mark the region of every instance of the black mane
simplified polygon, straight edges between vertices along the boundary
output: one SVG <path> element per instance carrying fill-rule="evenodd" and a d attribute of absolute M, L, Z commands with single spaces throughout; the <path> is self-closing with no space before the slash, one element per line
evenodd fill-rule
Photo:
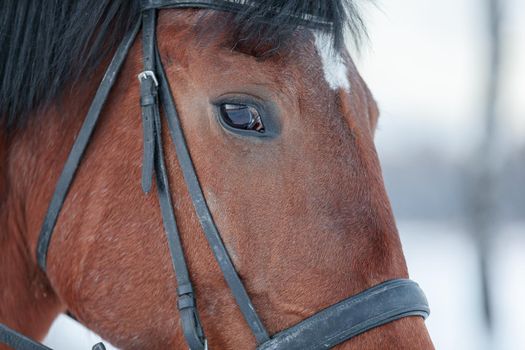
<path fill-rule="evenodd" d="M 4 0 L 1 6 L 0 17 L 0 124 L 9 129 L 21 126 L 30 111 L 53 100 L 67 84 L 73 83 L 96 68 L 118 44 L 124 34 L 138 18 L 140 11 L 140 0 L 99 0 L 95 1 L 75 0 L 56 0 L 42 1 L 20 0 Z M 342 45 L 344 29 L 349 28 L 355 39 L 359 37 L 363 27 L 354 0 L 253 0 L 245 9 L 234 16 L 234 25 L 237 31 L 248 36 L 263 35 L 268 36 L 289 31 L 305 24 L 304 20 L 310 18 L 319 19 L 326 24 L 319 29 L 330 31 L 336 47 Z"/>

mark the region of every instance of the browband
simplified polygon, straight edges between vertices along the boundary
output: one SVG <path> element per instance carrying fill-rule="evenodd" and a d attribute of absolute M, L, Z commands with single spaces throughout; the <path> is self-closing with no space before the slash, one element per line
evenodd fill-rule
<path fill-rule="evenodd" d="M 191 1 L 179 0 L 141 0 L 141 6 L 142 10 L 155 9 L 178 8 L 198 8 L 216 10 L 230 12 L 234 13 L 243 11 L 247 7 L 252 7 L 256 6 L 257 0 L 195 0 Z M 327 27 L 327 28 L 331 27 L 331 23 L 319 17 L 307 14 L 297 15 L 290 14 L 289 16 L 293 17 L 304 26 L 318 28 Z M 283 15 L 277 7 L 276 9 L 268 9 L 268 16 Z"/>

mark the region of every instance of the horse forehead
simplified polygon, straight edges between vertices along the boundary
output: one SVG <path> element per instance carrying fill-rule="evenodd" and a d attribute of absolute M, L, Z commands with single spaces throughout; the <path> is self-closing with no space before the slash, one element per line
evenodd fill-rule
<path fill-rule="evenodd" d="M 321 31 L 305 29 L 297 31 L 293 41 L 286 44 L 286 50 L 274 55 L 262 58 L 251 57 L 225 46 L 225 36 L 230 34 L 226 28 L 219 29 L 212 35 L 204 35 L 202 28 L 209 27 L 209 21 L 218 19 L 212 11 L 192 9 L 188 10 L 172 9 L 159 13 L 159 24 L 157 29 L 161 54 L 165 60 L 166 68 L 186 74 L 189 80 L 193 80 L 196 75 L 206 75 L 213 71 L 210 67 L 217 68 L 221 71 L 243 70 L 256 65 L 265 65 L 269 68 L 268 73 L 277 75 L 274 80 L 283 83 L 287 79 L 289 87 L 296 86 L 291 90 L 296 90 L 297 86 L 289 84 L 289 78 L 294 76 L 296 81 L 304 81 L 302 75 L 309 71 L 313 64 L 319 67 L 319 78 L 324 78 L 330 90 L 337 91 L 349 92 L 351 88 L 349 77 L 349 71 L 352 67 L 345 59 L 343 55 L 332 47 L 332 39 L 330 35 Z M 326 90 L 319 86 L 318 92 Z M 275 69 L 284 68 L 277 72 Z M 209 75 L 206 80 L 209 81 Z"/>

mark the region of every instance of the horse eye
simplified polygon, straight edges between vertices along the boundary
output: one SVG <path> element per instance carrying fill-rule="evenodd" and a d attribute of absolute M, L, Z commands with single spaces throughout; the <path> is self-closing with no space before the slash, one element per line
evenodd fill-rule
<path fill-rule="evenodd" d="M 261 117 L 257 109 L 251 106 L 239 104 L 222 104 L 220 107 L 220 114 L 223 121 L 229 126 L 236 129 L 258 131 L 256 132 L 264 133 L 265 129 L 261 119 Z"/>

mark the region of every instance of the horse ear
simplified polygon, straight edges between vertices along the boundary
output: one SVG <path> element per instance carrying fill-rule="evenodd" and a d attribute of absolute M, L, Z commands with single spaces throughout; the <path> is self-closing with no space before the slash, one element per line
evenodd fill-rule
<path fill-rule="evenodd" d="M 372 136 L 374 137 L 380 113 L 378 105 L 370 89 L 361 75 L 357 67 L 348 50 L 344 48 L 343 55 L 347 65 L 347 77 L 351 87 L 350 95 L 357 99 L 352 103 L 359 103 L 360 109 L 366 115 L 368 127 Z"/>
<path fill-rule="evenodd" d="M 365 89 L 366 99 L 368 114 L 369 121 L 372 133 L 375 134 L 375 130 L 376 130 L 379 118 L 380 112 L 378 104 L 369 88 L 365 83 L 364 85 Z"/>

